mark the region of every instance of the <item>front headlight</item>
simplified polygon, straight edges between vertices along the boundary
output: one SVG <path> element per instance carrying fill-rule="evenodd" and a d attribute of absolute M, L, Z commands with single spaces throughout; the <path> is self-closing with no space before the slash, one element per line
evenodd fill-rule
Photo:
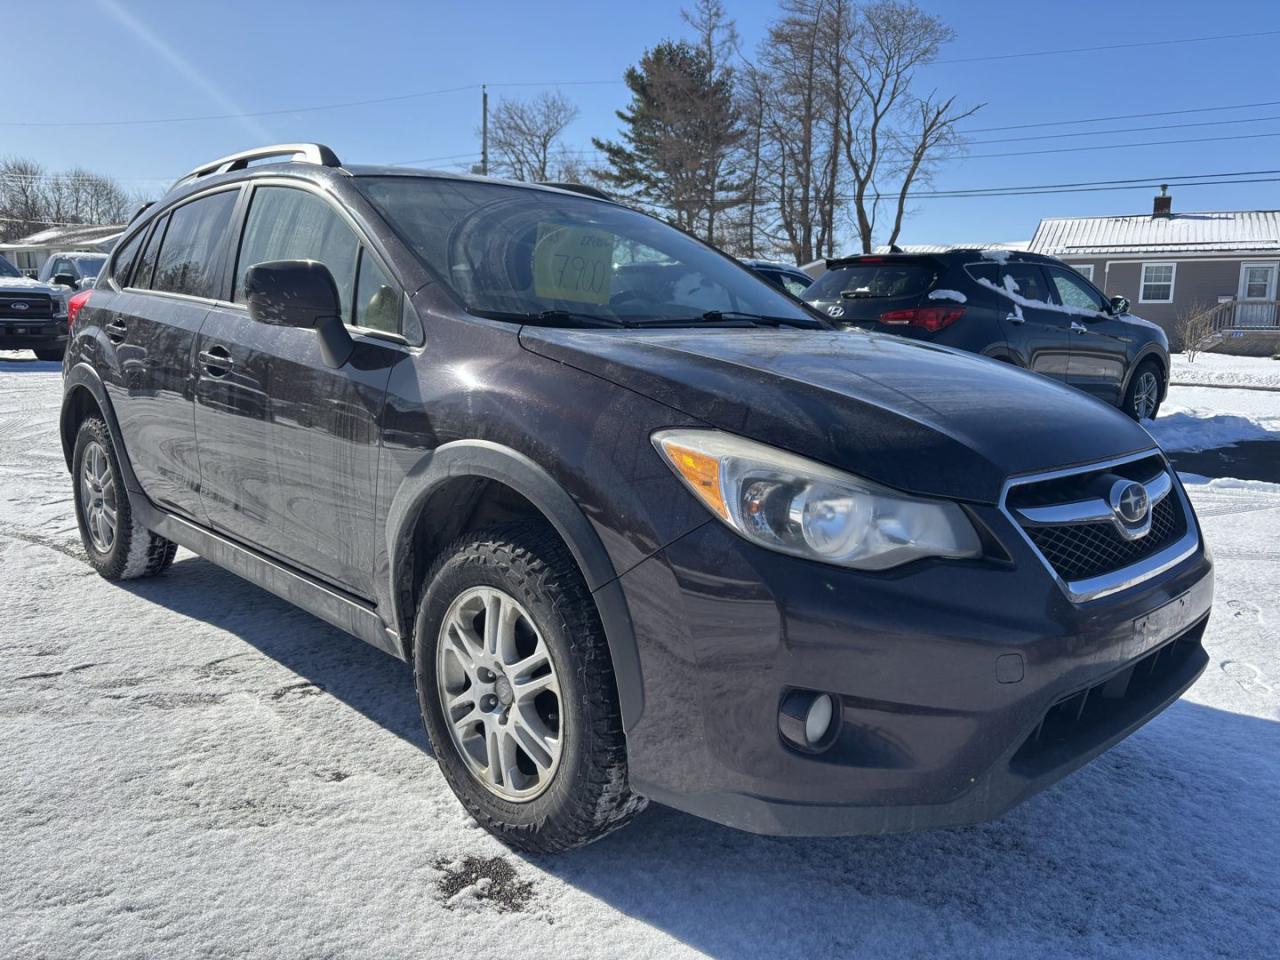
<path fill-rule="evenodd" d="M 967 558 L 981 555 L 980 539 L 963 511 L 954 503 L 924 499 L 897 492 L 808 459 L 726 433 L 707 429 L 670 429 L 653 434 L 654 445 L 688 488 L 726 525 L 754 543 L 784 553 L 862 570 L 882 570 L 924 557 Z"/>

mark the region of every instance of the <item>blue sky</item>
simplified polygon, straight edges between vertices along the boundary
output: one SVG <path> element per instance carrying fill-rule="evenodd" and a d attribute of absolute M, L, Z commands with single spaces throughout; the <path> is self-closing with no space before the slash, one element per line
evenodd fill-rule
<path fill-rule="evenodd" d="M 3 20 L 7 45 L 0 111 L 0 155 L 29 156 L 56 170 L 77 163 L 157 194 L 165 182 L 204 160 L 266 141 L 316 140 L 328 143 L 348 162 L 430 161 L 425 166 L 465 165 L 478 150 L 479 90 L 466 90 L 376 104 L 247 118 L 114 126 L 19 126 L 12 123 L 156 119 L 270 111 L 450 89 L 488 81 L 492 96 L 525 96 L 557 84 L 582 110 L 568 137 L 573 148 L 590 148 L 590 136 L 615 134 L 614 111 L 627 102 L 620 75 L 649 45 L 685 33 L 678 0 L 620 4 L 581 0 L 463 3 L 363 0 L 357 3 L 152 0 L 65 0 L 57 5 L 3 0 Z M 935 64 L 921 73 L 919 83 L 985 106 L 967 126 L 975 128 L 1280 101 L 1275 65 L 1280 35 L 1255 36 L 1280 29 L 1280 5 L 1260 0 L 1047 3 L 927 0 L 921 4 L 950 23 L 959 36 L 943 55 L 947 60 L 1226 34 L 1250 34 L 1247 38 L 1110 51 Z M 1108 180 L 1280 169 L 1280 108 L 1267 106 L 1092 124 L 971 133 L 972 141 L 1083 132 L 1059 139 L 972 145 L 969 157 L 938 172 L 936 189 Z M 903 242 L 963 242 L 1026 239 L 1041 217 L 1150 211 L 1150 188 L 1130 191 L 984 199 L 917 200 Z M 1280 207 L 1280 183 L 1174 188 L 1174 211 Z M 749 53 L 756 49 L 777 4 L 728 1 Z M 1255 136 L 1276 136 L 1113 149 L 1104 145 L 1155 140 Z M 1013 157 L 979 155 L 1067 147 L 1089 149 Z M 1134 128 L 1211 122 L 1216 125 L 1144 130 Z"/>

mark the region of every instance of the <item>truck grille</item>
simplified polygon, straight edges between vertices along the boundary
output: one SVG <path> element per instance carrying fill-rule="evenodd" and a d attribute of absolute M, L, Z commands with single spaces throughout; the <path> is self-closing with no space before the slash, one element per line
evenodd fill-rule
<path fill-rule="evenodd" d="M 1190 531 L 1190 519 L 1169 467 L 1158 453 L 1126 462 L 1090 468 L 1038 480 L 1013 483 L 1005 498 L 1006 511 L 1047 565 L 1068 585 L 1116 574 L 1181 542 Z M 1150 529 L 1129 528 L 1112 513 L 1111 490 L 1123 490 L 1120 482 L 1142 482 L 1151 492 Z"/>
<path fill-rule="evenodd" d="M 2 293 L 0 297 L 0 319 L 43 321 L 54 316 L 52 298 L 46 294 L 22 294 Z"/>

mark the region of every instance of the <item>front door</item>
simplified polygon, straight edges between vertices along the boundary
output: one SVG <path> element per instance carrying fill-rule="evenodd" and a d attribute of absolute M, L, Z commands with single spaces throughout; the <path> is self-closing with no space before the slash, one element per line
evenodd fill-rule
<path fill-rule="evenodd" d="M 288 186 L 257 186 L 246 217 L 232 296 L 235 305 L 221 304 L 210 312 L 198 339 L 195 429 L 202 471 L 202 500 L 211 524 L 228 535 L 360 597 L 372 597 L 377 474 L 382 406 L 392 365 L 406 357 L 404 346 L 378 338 L 377 332 L 398 333 L 403 296 L 342 216 L 317 194 Z M 244 272 L 257 262 L 311 259 L 325 264 L 333 274 L 344 303 L 344 318 L 356 339 L 356 350 L 345 366 L 334 370 L 324 363 L 316 331 L 257 323 L 242 305 Z"/>
<path fill-rule="evenodd" d="M 1277 262 L 1261 262 L 1257 263 L 1243 263 L 1241 267 L 1235 322 L 1236 327 L 1277 327 L 1276 287 L 1277 279 Z"/>
<path fill-rule="evenodd" d="M 1120 405 L 1126 377 L 1129 353 L 1136 339 L 1134 325 L 1111 314 L 1108 299 L 1075 270 L 1047 265 L 1045 269 L 1058 304 L 1074 312 L 1069 315 L 1071 346 L 1067 381 L 1072 385 L 1114 405 Z"/>

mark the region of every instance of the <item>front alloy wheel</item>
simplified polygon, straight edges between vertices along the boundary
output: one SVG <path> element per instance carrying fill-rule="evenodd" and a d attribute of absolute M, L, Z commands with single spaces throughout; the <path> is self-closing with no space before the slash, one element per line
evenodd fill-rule
<path fill-rule="evenodd" d="M 512 595 L 493 587 L 474 587 L 458 595 L 446 613 L 437 643 L 437 686 L 450 737 L 469 771 L 493 794 L 514 802 L 529 801 L 544 792 L 551 783 L 560 764 L 562 737 L 561 688 L 547 646 L 527 610 Z"/>

